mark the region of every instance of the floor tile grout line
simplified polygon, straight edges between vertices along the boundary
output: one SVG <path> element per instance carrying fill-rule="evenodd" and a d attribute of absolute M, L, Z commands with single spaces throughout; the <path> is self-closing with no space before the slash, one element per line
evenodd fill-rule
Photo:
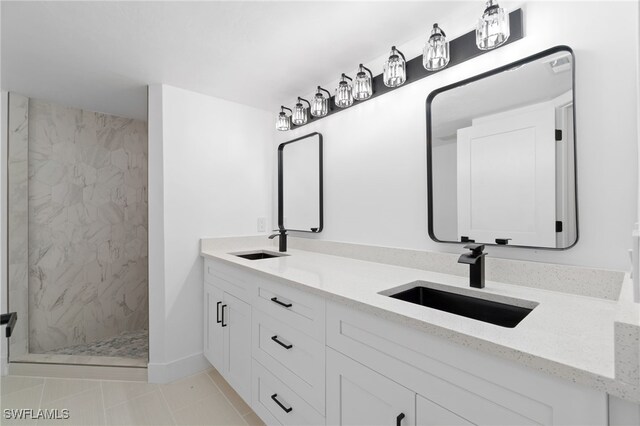
<path fill-rule="evenodd" d="M 107 424 L 106 407 L 106 401 L 105 401 L 103 385 L 102 381 L 99 382 L 99 383 L 101 395 L 103 406 L 103 418 L 105 426 Z"/>
<path fill-rule="evenodd" d="M 207 372 L 208 371 L 204 371 L 188 377 L 194 377 L 203 374 L 207 375 L 212 382 L 214 386 L 223 397 L 225 402 L 235 411 L 243 422 L 248 425 L 247 421 L 244 417 L 236 408 L 231 402 L 224 392 Z M 209 394 L 200 399 L 199 399 L 175 411 L 180 411 L 186 409 L 195 405 L 196 404 L 209 398 L 213 394 Z M 170 411 L 173 415 L 173 412 L 170 408 Z M 250 411 L 247 415 L 251 414 Z"/>
<path fill-rule="evenodd" d="M 220 388 L 211 375 L 209 375 L 207 371 L 205 373 L 213 383 L 215 387 L 216 387 L 231 406 L 242 419 L 248 424 L 248 422 L 244 419 L 244 415 L 240 413 L 238 409 L 235 406 L 230 400 L 222 389 L 220 389 Z M 253 411 L 253 410 L 250 406 L 249 408 Z M 251 412 L 247 413 L 245 414 L 250 414 Z M 241 396 L 238 397 L 242 398 Z"/>
<path fill-rule="evenodd" d="M 91 388 L 84 389 L 80 391 L 63 396 L 62 397 L 53 399 L 54 400 L 47 401 L 47 403 L 52 403 L 60 401 L 60 400 L 77 396 L 85 392 L 95 389 L 94 387 L 89 387 Z M 47 380 L 51 379 L 64 380 L 79 380 L 91 382 L 98 382 L 96 387 L 100 387 L 100 382 L 99 380 L 87 379 L 80 379 L 68 378 L 70 379 L 64 378 L 53 377 L 51 378 L 45 378 L 45 387 L 46 385 Z M 43 390 L 44 392 L 44 387 Z M 41 403 L 42 405 L 42 400 Z"/>
<path fill-rule="evenodd" d="M 212 395 L 208 394 L 201 398 L 193 401 L 189 403 L 185 406 L 178 409 L 174 410 L 169 406 L 169 410 L 173 413 L 184 409 L 196 404 L 197 403 L 206 399 Z M 206 371 L 202 371 L 186 377 L 185 377 L 174 382 L 168 383 L 169 384 L 173 383 L 178 382 L 199 376 L 206 373 Z M 224 396 L 223 392 L 222 392 L 214 382 L 214 387 Z M 163 397 L 167 398 L 166 397 L 163 392 Z M 168 401 L 167 404 L 168 406 Z"/>
<path fill-rule="evenodd" d="M 156 391 L 160 391 L 160 388 L 156 386 L 156 388 L 152 390 L 148 391 L 146 391 L 131 398 L 108 407 L 107 408 L 105 403 L 105 410 L 107 409 L 111 409 L 116 408 L 122 405 L 127 403 L 132 402 L 144 396 L 146 396 Z"/>
<path fill-rule="evenodd" d="M 161 386 L 158 386 L 158 389 L 160 393 L 161 397 L 167 408 L 171 417 L 171 419 L 174 425 L 176 425 L 178 424 L 175 418 L 173 411 L 169 405 L 167 400 L 165 396 Z"/>
<path fill-rule="evenodd" d="M 2 396 L 6 396 L 13 393 L 22 391 L 28 389 L 29 389 L 42 385 L 44 385 L 44 382 L 45 378 L 43 377 L 22 376 L 21 376 L 14 376 L 8 375 L 2 377 L 19 377 L 34 378 L 34 379 L 38 378 L 42 379 L 42 383 L 40 383 L 30 386 L 14 391 L 6 392 L 5 394 L 1 394 L 1 390 L 2 386 L 0 386 L 0 395 Z"/>
<path fill-rule="evenodd" d="M 42 399 L 43 399 L 45 383 L 46 379 L 43 379 L 42 387 L 40 397 L 39 403 L 37 408 L 39 411 L 42 407 Z M 36 426 L 39 422 L 39 419 L 36 420 Z"/>

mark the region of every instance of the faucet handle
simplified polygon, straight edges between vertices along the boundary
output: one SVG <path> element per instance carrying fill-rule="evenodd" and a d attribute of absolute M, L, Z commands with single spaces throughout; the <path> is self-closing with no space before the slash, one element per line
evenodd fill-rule
<path fill-rule="evenodd" d="M 474 255 L 480 255 L 483 251 L 485 247 L 484 244 L 468 244 L 463 247 L 469 249 L 470 249 Z"/>

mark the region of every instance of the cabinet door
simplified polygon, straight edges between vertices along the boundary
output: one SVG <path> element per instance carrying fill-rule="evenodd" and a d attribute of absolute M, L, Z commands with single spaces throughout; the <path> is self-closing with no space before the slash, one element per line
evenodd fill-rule
<path fill-rule="evenodd" d="M 204 335 L 204 352 L 205 356 L 216 369 L 221 372 L 224 367 L 223 362 L 224 347 L 223 330 L 221 326 L 221 306 L 223 302 L 223 292 L 215 286 L 205 283 L 204 288 L 204 310 L 205 314 Z"/>
<path fill-rule="evenodd" d="M 250 401 L 251 389 L 251 309 L 250 305 L 231 295 L 225 292 L 223 302 L 221 315 L 223 320 L 222 327 L 224 331 L 224 368 L 220 371 L 234 389 L 248 402 Z"/>
<path fill-rule="evenodd" d="M 420 426 L 470 426 L 474 424 L 457 415 L 450 411 L 419 395 L 416 396 L 416 423 Z"/>
<path fill-rule="evenodd" d="M 327 347 L 327 425 L 358 425 L 415 426 L 415 393 L 351 359 Z"/>

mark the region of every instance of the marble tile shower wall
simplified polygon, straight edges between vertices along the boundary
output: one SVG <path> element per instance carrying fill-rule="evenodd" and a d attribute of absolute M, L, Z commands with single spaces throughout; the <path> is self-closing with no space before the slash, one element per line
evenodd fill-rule
<path fill-rule="evenodd" d="M 41 353 L 67 346 L 90 342 L 127 331 L 146 329 L 148 325 L 147 186 L 147 128 L 145 122 L 81 110 L 29 99 L 28 191 L 29 303 L 29 348 L 31 353 Z"/>
<path fill-rule="evenodd" d="M 8 154 L 8 192 L 9 196 L 8 205 L 8 248 L 9 310 L 18 312 L 19 318 L 10 341 L 12 357 L 18 357 L 28 353 L 28 322 L 25 317 L 28 310 L 28 251 L 27 247 L 28 237 L 28 123 L 29 99 L 21 95 L 10 93 L 9 98 L 10 109 L 9 113 Z"/>

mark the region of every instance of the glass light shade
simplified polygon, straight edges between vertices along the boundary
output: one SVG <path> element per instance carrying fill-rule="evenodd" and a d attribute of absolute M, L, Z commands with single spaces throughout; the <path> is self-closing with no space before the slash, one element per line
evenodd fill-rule
<path fill-rule="evenodd" d="M 325 97 L 322 93 L 318 92 L 314 97 L 311 103 L 310 112 L 312 116 L 317 117 L 322 117 L 328 115 L 328 109 L 329 99 Z"/>
<path fill-rule="evenodd" d="M 482 16 L 478 21 L 476 32 L 476 43 L 478 48 L 482 50 L 490 50 L 500 46 L 507 41 L 510 35 L 509 15 L 504 8 L 499 7 L 497 1 L 493 0 L 489 0 L 486 4 L 486 8 Z"/>
<path fill-rule="evenodd" d="M 387 61 L 385 62 L 383 70 L 383 81 L 386 87 L 397 87 L 405 83 L 406 79 L 406 62 L 400 53 L 393 47 L 390 55 Z"/>
<path fill-rule="evenodd" d="M 450 61 L 449 44 L 443 31 L 435 23 L 429 39 L 425 45 L 423 51 L 423 66 L 428 71 L 436 71 L 445 68 Z"/>
<path fill-rule="evenodd" d="M 344 108 L 348 107 L 353 104 L 354 100 L 352 92 L 352 87 L 348 82 L 343 80 L 344 81 L 340 81 L 335 93 L 335 103 L 337 107 Z"/>
<path fill-rule="evenodd" d="M 353 85 L 353 98 L 357 100 L 363 100 L 367 99 L 372 96 L 373 92 L 372 86 L 372 82 L 370 77 L 365 71 L 361 71 L 356 74 Z"/>
<path fill-rule="evenodd" d="M 285 114 L 287 113 L 283 112 L 280 112 L 277 119 L 276 125 L 276 129 L 280 131 L 288 131 L 290 128 L 290 117 Z"/>
<path fill-rule="evenodd" d="M 293 110 L 292 119 L 293 124 L 298 125 L 302 125 L 306 123 L 307 121 L 307 113 L 306 109 L 303 105 L 302 103 L 297 103 L 294 108 Z"/>

